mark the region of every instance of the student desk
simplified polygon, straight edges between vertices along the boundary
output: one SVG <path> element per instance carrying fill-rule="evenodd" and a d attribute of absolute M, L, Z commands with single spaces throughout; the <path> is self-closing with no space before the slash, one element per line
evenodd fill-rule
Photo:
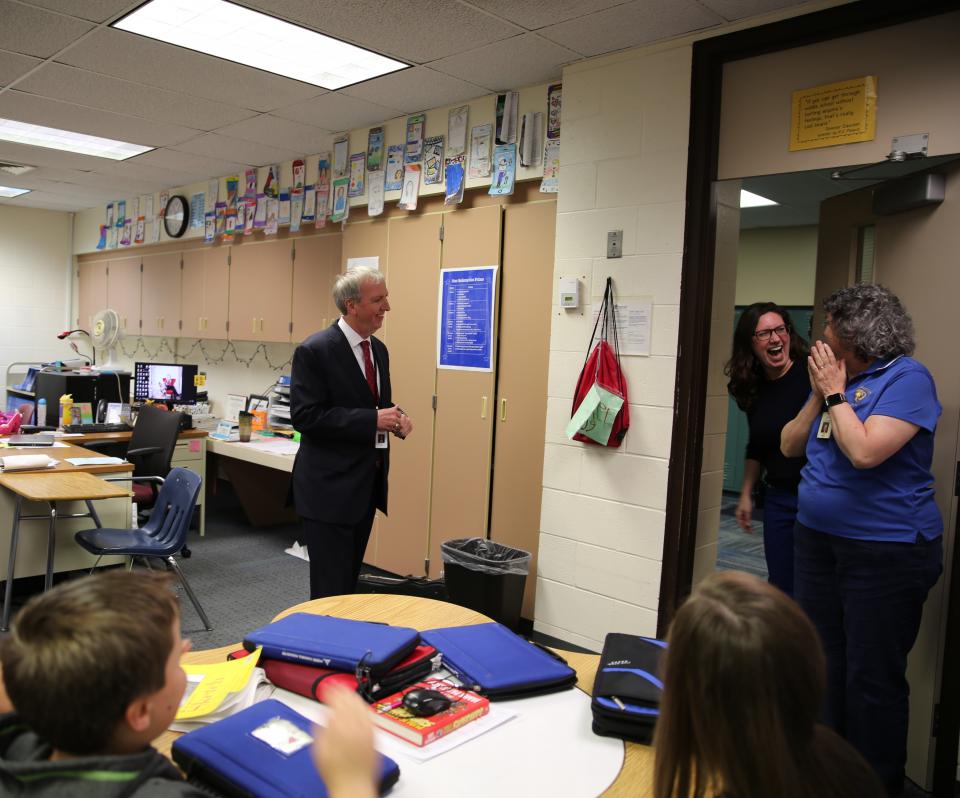
<path fill-rule="evenodd" d="M 278 619 L 294 612 L 306 612 L 413 627 L 419 630 L 445 626 L 488 622 L 488 618 L 472 610 L 456 605 L 424 598 L 383 594 L 357 594 L 331 597 L 303 603 L 290 608 L 279 614 Z M 652 795 L 653 751 L 651 747 L 625 742 L 622 768 L 612 784 L 601 794 L 607 798 L 641 798 Z M 577 688 L 590 695 L 599 660 L 598 655 L 560 651 L 560 653 L 578 673 Z M 206 651 L 190 652 L 184 656 L 184 661 L 199 663 L 221 662 L 230 651 L 237 650 L 239 644 Z M 154 742 L 158 750 L 168 756 L 173 741 L 180 734 L 167 731 Z M 450 785 L 438 785 L 436 795 L 451 794 Z M 498 762 L 484 762 L 481 767 L 506 767 Z M 550 763 L 529 763 L 523 764 L 533 767 L 549 767 Z"/>
<path fill-rule="evenodd" d="M 286 439 L 253 435 L 251 442 L 226 441 L 208 438 L 208 450 L 217 455 L 217 468 L 222 470 L 234 488 L 248 521 L 254 526 L 264 526 L 295 521 L 297 517 L 292 507 L 287 507 L 287 499 L 295 455 L 270 451 L 271 442 L 276 441 L 278 445 L 286 448 L 297 446 Z M 262 444 L 266 449 L 256 448 Z"/>
<path fill-rule="evenodd" d="M 171 463 L 171 467 L 184 467 L 200 475 L 202 480 L 202 485 L 206 485 L 206 466 L 207 432 L 199 429 L 191 429 L 180 432 Z M 76 435 L 59 439 L 65 442 L 82 445 L 87 442 L 104 441 L 127 445 L 133 432 L 126 432 L 96 433 Z M 197 502 L 199 509 L 199 533 L 202 537 L 205 533 L 205 515 L 206 503 L 204 499 L 205 490 L 201 489 L 198 495 Z M 110 453 L 104 450 L 103 454 Z"/>
<path fill-rule="evenodd" d="M 129 488 L 125 485 L 107 482 L 95 475 L 128 475 L 132 465 L 73 466 L 65 458 L 99 456 L 96 452 L 71 445 L 61 447 L 6 448 L 3 455 L 42 454 L 62 462 L 50 470 L 0 473 L 0 572 L 6 576 L 5 596 L 1 629 L 6 630 L 8 626 L 14 577 L 45 574 L 45 589 L 51 587 L 53 572 L 90 567 L 95 559 L 77 546 L 73 538 L 75 532 L 94 523 L 100 525 L 100 513 L 105 514 L 108 526 L 129 527 L 131 519 Z M 33 534 L 20 537 L 21 522 L 47 520 L 48 526 L 45 546 L 40 535 Z M 110 557 L 105 562 L 123 562 L 122 557 Z M 56 523 L 60 519 L 73 519 L 66 523 Z M 93 501 L 99 502 L 100 512 L 94 507 Z"/>

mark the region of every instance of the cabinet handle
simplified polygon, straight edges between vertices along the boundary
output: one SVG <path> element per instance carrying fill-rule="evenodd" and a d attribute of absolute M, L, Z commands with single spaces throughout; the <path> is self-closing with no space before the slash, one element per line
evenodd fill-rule
<path fill-rule="evenodd" d="M 198 317 L 198 323 L 197 327 L 198 331 L 202 330 L 203 328 L 203 319 L 202 317 Z"/>
<path fill-rule="evenodd" d="M 501 407 L 500 418 L 501 422 L 506 422 L 506 414 L 507 400 L 503 397 L 501 400 Z"/>
<path fill-rule="evenodd" d="M 487 412 L 488 396 L 482 396 L 481 411 L 480 415 L 481 419 L 485 419 L 487 416 Z"/>
<path fill-rule="evenodd" d="M 123 317 L 122 320 L 122 326 L 125 330 L 127 327 L 127 317 Z"/>
<path fill-rule="evenodd" d="M 257 320 L 255 316 L 252 320 L 252 328 L 251 332 L 256 334 L 257 330 Z"/>
<path fill-rule="evenodd" d="M 165 317 L 160 317 L 160 328 L 163 329 L 165 325 Z"/>
<path fill-rule="evenodd" d="M 259 324 L 259 328 L 261 333 L 263 332 L 264 328 L 264 319 L 260 317 Z"/>

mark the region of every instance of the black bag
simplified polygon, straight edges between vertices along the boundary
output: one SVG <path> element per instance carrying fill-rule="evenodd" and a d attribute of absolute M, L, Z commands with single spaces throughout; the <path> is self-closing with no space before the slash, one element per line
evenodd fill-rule
<path fill-rule="evenodd" d="M 662 688 L 660 677 L 660 661 L 666 646 L 665 642 L 651 638 L 611 632 L 606 637 L 595 680 L 591 707 L 593 715 L 593 732 L 602 736 L 611 736 L 646 744 L 650 744 L 658 715 Z"/>

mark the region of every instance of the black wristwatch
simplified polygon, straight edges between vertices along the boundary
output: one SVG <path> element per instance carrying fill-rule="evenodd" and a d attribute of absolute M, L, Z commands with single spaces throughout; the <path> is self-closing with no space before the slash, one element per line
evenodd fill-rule
<path fill-rule="evenodd" d="M 825 403 L 827 408 L 833 407 L 846 402 L 847 400 L 843 392 L 831 394 L 825 397 Z"/>

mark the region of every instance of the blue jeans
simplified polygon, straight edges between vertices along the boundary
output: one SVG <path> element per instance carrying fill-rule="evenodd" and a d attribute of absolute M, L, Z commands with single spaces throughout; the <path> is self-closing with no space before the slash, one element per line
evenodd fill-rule
<path fill-rule="evenodd" d="M 795 598 L 816 626 L 823 644 L 828 669 L 823 721 L 840 733 L 863 755 L 882 779 L 890 795 L 899 795 L 903 786 L 909 704 L 909 686 L 905 676 L 908 653 L 914 645 L 919 628 L 924 600 L 942 570 L 942 539 L 912 543 L 867 541 L 845 538 L 812 530 L 797 522 L 795 532 Z"/>
<path fill-rule="evenodd" d="M 794 578 L 794 529 L 797 511 L 797 496 L 795 492 L 791 492 L 767 486 L 766 491 L 763 512 L 764 551 L 768 573 L 768 581 L 790 596 L 793 596 Z"/>

